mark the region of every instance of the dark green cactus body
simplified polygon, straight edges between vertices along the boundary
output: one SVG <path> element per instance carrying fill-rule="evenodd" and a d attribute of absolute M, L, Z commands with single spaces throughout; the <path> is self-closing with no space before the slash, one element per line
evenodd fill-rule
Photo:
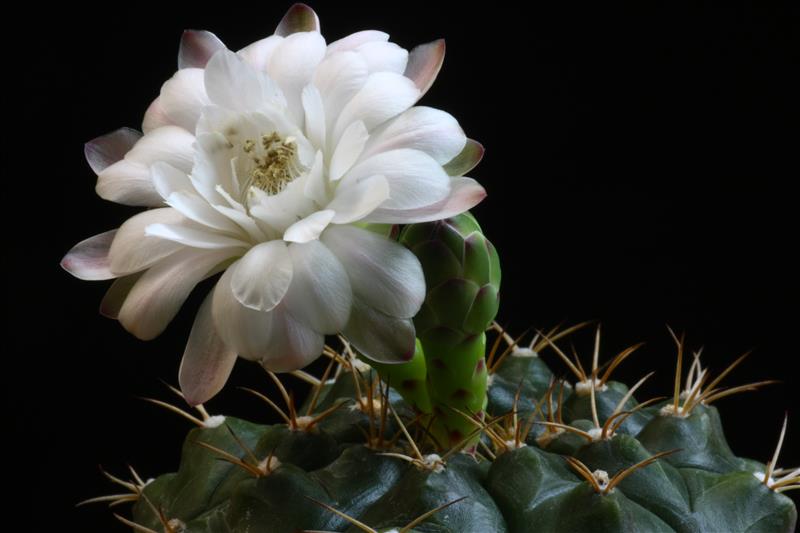
<path fill-rule="evenodd" d="M 353 372 L 344 371 L 320 393 L 314 413 L 342 402 L 348 402 L 309 431 L 288 429 L 285 425 L 263 426 L 228 417 L 222 426 L 193 429 L 186 438 L 179 472 L 162 475 L 143 488 L 144 497 L 134 506 L 134 521 L 157 532 L 166 531 L 153 509 L 157 509 L 188 533 L 287 533 L 305 529 L 354 533 L 360 530 L 322 503 L 379 531 L 399 530 L 424 513 L 452 503 L 412 528 L 418 533 L 655 532 L 692 533 L 791 533 L 797 523 L 797 510 L 790 499 L 766 486 L 754 473 L 764 473 L 765 464 L 735 456 L 725 440 L 717 410 L 700 404 L 689 416 L 673 416 L 659 405 L 650 410 L 640 430 L 622 430 L 605 438 L 589 439 L 567 431 L 540 442 L 541 431 L 531 433 L 526 444 L 499 451 L 495 460 L 462 454 L 449 455 L 441 468 L 423 468 L 383 452 L 410 454 L 408 447 L 372 449 L 362 443 L 369 419 L 356 405 Z M 552 373 L 541 359 L 520 363 L 507 359 L 528 373 L 515 379 L 491 379 L 488 415 L 497 415 L 492 406 L 520 391 L 521 401 L 538 404 Z M 634 471 L 605 493 L 597 490 L 566 463 L 565 455 L 578 459 L 592 472 L 604 470 L 609 478 L 656 453 L 676 448 L 681 450 Z M 280 463 L 259 477 L 223 459 L 202 442 L 247 461 L 251 453 L 260 461 L 272 454 Z M 407 423 L 420 413 L 393 390 L 388 401 Z M 565 423 L 588 433 L 596 426 L 591 419 L 568 419 L 563 409 Z M 362 370 L 359 376 L 364 382 L 377 378 L 372 370 Z M 399 432 L 397 426 L 384 426 L 386 441 Z M 598 409 L 599 423 L 603 424 L 611 410 Z M 624 393 L 624 387 L 615 385 L 597 396 L 610 392 Z M 565 387 L 562 399 L 566 405 L 571 389 Z M 352 435 L 362 433 L 360 444 Z"/>

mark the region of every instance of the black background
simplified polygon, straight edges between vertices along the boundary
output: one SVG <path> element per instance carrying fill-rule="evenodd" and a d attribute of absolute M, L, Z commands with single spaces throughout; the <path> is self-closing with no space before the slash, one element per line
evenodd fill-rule
<path fill-rule="evenodd" d="M 729 379 L 730 385 L 775 377 L 784 383 L 719 403 L 734 453 L 766 461 L 773 450 L 786 409 L 791 419 L 781 465 L 800 464 L 800 413 L 797 409 L 798 312 L 797 199 L 800 69 L 797 10 L 775 6 L 703 5 L 693 2 L 604 7 L 602 11 L 566 6 L 556 12 L 501 4 L 363 3 L 315 1 L 327 41 L 367 28 L 384 29 L 404 48 L 445 36 L 448 46 L 444 70 L 422 103 L 452 112 L 468 134 L 487 146 L 486 158 L 471 174 L 487 188 L 488 198 L 474 211 L 501 254 L 504 274 L 500 320 L 514 331 L 594 318 L 603 321 L 605 356 L 642 339 L 648 344 L 621 367 L 617 377 L 630 383 L 653 368 L 658 373 L 644 388 L 643 398 L 670 391 L 675 354 L 665 324 L 687 333 L 691 347 L 705 346 L 705 362 L 718 371 L 747 348 L 757 350 Z M 4 350 L 4 410 L 12 416 L 6 439 L 14 448 L 5 458 L 19 502 L 10 511 L 33 530 L 58 525 L 80 531 L 124 531 L 101 505 L 74 509 L 79 500 L 116 490 L 102 478 L 97 465 L 122 475 L 129 463 L 147 478 L 175 468 L 188 423 L 136 397 L 171 398 L 159 378 L 175 384 L 179 360 L 199 298 L 195 294 L 163 336 L 145 344 L 96 312 L 107 283 L 76 281 L 58 267 L 59 259 L 76 241 L 119 225 L 137 210 L 108 203 L 94 195 L 94 176 L 81 155 L 83 142 L 124 125 L 138 127 L 144 110 L 174 69 L 179 35 L 184 28 L 212 29 L 234 50 L 271 33 L 288 5 L 277 2 L 231 2 L 207 8 L 186 4 L 174 11 L 158 4 L 80 12 L 49 9 L 9 19 L 5 59 L 3 148 L 4 210 L 7 248 L 5 323 L 11 342 Z M 272 415 L 234 386 L 247 384 L 274 393 L 257 367 L 240 361 L 228 388 L 208 409 L 268 421 Z M 575 338 L 587 358 L 588 332 Z"/>

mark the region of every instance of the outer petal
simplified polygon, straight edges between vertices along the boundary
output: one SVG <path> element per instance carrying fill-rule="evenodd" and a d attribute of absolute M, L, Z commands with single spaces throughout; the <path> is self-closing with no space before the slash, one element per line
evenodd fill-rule
<path fill-rule="evenodd" d="M 141 133 L 130 128 L 121 128 L 113 132 L 96 138 L 90 141 L 85 144 L 84 151 L 87 161 L 94 172 L 98 174 L 111 165 L 123 159 L 126 153 L 132 149 L 142 136 Z"/>
<path fill-rule="evenodd" d="M 344 51 L 353 50 L 366 43 L 376 41 L 388 42 L 389 36 L 387 33 L 375 30 L 365 30 L 348 35 L 348 36 L 333 42 L 328 45 L 327 54 L 328 56 Z"/>
<path fill-rule="evenodd" d="M 235 350 L 227 346 L 222 339 L 216 332 L 212 312 L 213 292 L 205 298 L 196 316 L 179 369 L 179 384 L 184 397 L 189 404 L 194 406 L 206 402 L 218 393 L 226 382 L 232 370 L 237 357 Z"/>
<path fill-rule="evenodd" d="M 142 131 L 146 134 L 153 130 L 163 126 L 174 125 L 171 119 L 167 115 L 162 105 L 160 95 L 152 102 L 145 112 L 142 124 Z"/>
<path fill-rule="evenodd" d="M 357 350 L 369 358 L 380 362 L 391 363 L 398 363 L 410 360 L 413 356 L 415 348 L 415 329 L 411 319 L 400 319 L 386 315 L 375 309 L 356 300 L 353 304 L 350 319 L 343 332 L 344 336 L 355 346 Z"/>
<path fill-rule="evenodd" d="M 394 43 L 390 42 L 376 41 L 371 41 L 363 44 L 357 48 L 357 52 L 361 54 L 368 66 L 369 72 L 394 72 L 398 74 L 404 74 L 409 57 L 408 51 Z"/>
<path fill-rule="evenodd" d="M 361 220 L 370 214 L 390 197 L 390 186 L 385 177 L 379 175 L 365 178 L 355 183 L 337 188 L 334 198 L 326 208 L 335 212 L 332 222 L 336 224 L 347 224 Z"/>
<path fill-rule="evenodd" d="M 363 121 L 367 128 L 371 129 L 409 108 L 419 98 L 419 91 L 412 81 L 401 75 L 389 72 L 378 72 L 370 75 L 363 86 L 343 108 L 336 122 L 333 139 L 338 139 L 346 128 L 352 123 L 359 120 Z"/>
<path fill-rule="evenodd" d="M 348 320 L 352 299 L 352 290 L 348 276 L 344 268 L 337 258 L 325 245 L 318 241 L 313 241 L 305 244 L 291 244 L 289 250 L 293 265 L 293 278 L 284 300 L 287 310 L 295 317 L 309 324 L 310 327 L 319 332 L 329 334 L 340 332 Z"/>
<path fill-rule="evenodd" d="M 184 219 L 177 211 L 171 208 L 161 208 L 142 212 L 128 219 L 118 230 L 109 250 L 110 268 L 111 272 L 118 276 L 134 273 L 143 270 L 180 249 L 183 245 L 155 237 L 146 236 L 145 228 L 152 224 L 160 223 L 171 224 L 178 223 Z"/>
<path fill-rule="evenodd" d="M 264 107 L 267 103 L 276 101 L 280 99 L 278 87 L 265 75 L 257 71 L 234 53 L 227 50 L 220 50 L 210 60 L 204 72 L 204 85 L 210 99 L 214 104 L 233 110 L 244 112 L 250 112 Z"/>
<path fill-rule="evenodd" d="M 363 222 L 397 224 L 407 224 L 434 221 L 448 218 L 467 211 L 482 201 L 486 196 L 486 190 L 474 180 L 466 177 L 451 178 L 451 192 L 447 197 L 440 201 L 430 205 L 413 209 L 391 209 L 377 208 L 364 218 Z"/>
<path fill-rule="evenodd" d="M 291 225 L 285 232 L 283 238 L 286 242 L 303 243 L 307 243 L 311 241 L 316 240 L 329 224 L 337 213 L 329 209 L 315 212 L 301 220 Z"/>
<path fill-rule="evenodd" d="M 178 62 L 178 69 L 193 68 L 204 68 L 210 59 L 216 51 L 226 48 L 224 44 L 217 36 L 210 32 L 202 30 L 184 30 L 179 47 Z"/>
<path fill-rule="evenodd" d="M 394 317 L 411 318 L 417 313 L 425 297 L 425 281 L 421 266 L 415 255 L 403 246 L 386 238 L 369 231 L 352 226 L 332 226 L 322 234 L 321 240 L 340 260 L 349 276 L 355 296 L 364 303 Z"/>
<path fill-rule="evenodd" d="M 278 45 L 284 38 L 276 35 L 272 35 L 268 37 L 255 42 L 242 49 L 237 52 L 247 63 L 260 72 L 266 72 L 271 57 Z"/>
<path fill-rule="evenodd" d="M 406 148 L 419 150 L 431 156 L 440 164 L 445 164 L 462 152 L 467 141 L 465 134 L 456 120 L 453 116 L 443 111 L 427 107 L 420 106 L 409 109 L 372 133 L 362 155 L 362 159 L 378 153 L 395 149 Z"/>
<path fill-rule="evenodd" d="M 430 156 L 421 151 L 409 149 L 399 149 L 377 154 L 355 165 L 342 180 L 342 186 L 375 175 L 384 175 L 388 182 L 391 190 L 390 197 L 382 207 L 391 209 L 406 209 L 417 208 L 437 202 L 446 197 L 450 191 L 450 179 L 441 166 Z"/>
<path fill-rule="evenodd" d="M 100 280 L 111 279 L 117 277 L 110 271 L 109 249 L 118 230 L 112 230 L 94 236 L 84 240 L 75 245 L 64 257 L 61 262 L 61 267 L 76 277 L 83 280 Z"/>
<path fill-rule="evenodd" d="M 119 312 L 118 319 L 128 331 L 143 340 L 152 339 L 162 332 L 178 311 L 196 284 L 206 277 L 215 273 L 222 262 L 233 254 L 230 250 L 208 251 L 187 249 L 179 252 L 155 264 L 142 275 L 133 286 Z"/>
<path fill-rule="evenodd" d="M 204 84 L 204 70 L 197 68 L 186 68 L 177 71 L 170 80 L 166 81 L 162 86 L 159 99 L 159 106 L 169 121 L 190 132 L 194 132 L 196 124 L 204 106 L 210 103 Z"/>
<path fill-rule="evenodd" d="M 296 124 L 303 125 L 303 109 L 301 98 L 303 88 L 310 83 L 316 69 L 325 54 L 326 47 L 324 38 L 317 32 L 303 32 L 290 35 L 280 43 L 271 58 L 268 68 L 268 74 L 280 87 L 286 99 L 290 111 L 294 116 Z"/>
<path fill-rule="evenodd" d="M 188 175 L 184 172 L 165 162 L 159 161 L 150 166 L 151 176 L 154 187 L 160 196 L 166 201 L 172 193 L 180 191 L 195 191 Z"/>
<path fill-rule="evenodd" d="M 212 250 L 230 248 L 246 248 L 250 245 L 239 238 L 221 234 L 211 228 L 192 223 L 184 218 L 181 223 L 173 224 L 156 223 L 148 225 L 145 229 L 145 236 L 157 238 L 181 244 L 188 247 Z"/>
<path fill-rule="evenodd" d="M 136 273 L 120 277 L 115 280 L 106 292 L 101 302 L 99 309 L 100 314 L 108 318 L 117 319 L 120 311 L 125 300 L 138 279 L 140 278 L 143 272 Z"/>
<path fill-rule="evenodd" d="M 324 336 L 297 320 L 280 305 L 270 312 L 257 311 L 244 306 L 234 297 L 231 285 L 234 270 L 230 267 L 222 277 L 215 288 L 213 299 L 213 317 L 218 333 L 226 343 L 236 349 L 240 356 L 253 360 L 261 361 L 268 369 L 276 371 L 286 371 L 301 368 L 320 355 L 324 342 Z"/>
<path fill-rule="evenodd" d="M 444 168 L 448 175 L 455 177 L 464 175 L 471 171 L 482 159 L 485 151 L 483 146 L 478 142 L 472 139 L 468 139 L 461 152 L 444 166 Z"/>
<path fill-rule="evenodd" d="M 415 47 L 410 54 L 405 72 L 405 76 L 413 80 L 415 84 L 420 90 L 420 97 L 424 95 L 429 89 L 435 80 L 440 70 L 443 63 L 445 52 L 445 42 L 443 38 L 435 41 Z"/>
<path fill-rule="evenodd" d="M 320 23 L 318 17 L 312 8 L 302 3 L 297 3 L 291 6 L 278 25 L 274 33 L 279 36 L 285 37 L 297 32 L 320 32 Z"/>
<path fill-rule="evenodd" d="M 231 287 L 234 295 L 241 304 L 248 308 L 264 312 L 271 310 L 280 303 L 287 291 L 292 280 L 292 260 L 285 243 L 281 241 L 270 241 L 254 246 L 233 268 L 233 276 L 231 280 Z"/>

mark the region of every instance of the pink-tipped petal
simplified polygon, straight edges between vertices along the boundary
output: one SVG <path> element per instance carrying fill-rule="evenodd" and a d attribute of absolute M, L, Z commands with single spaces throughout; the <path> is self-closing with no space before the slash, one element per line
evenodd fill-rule
<path fill-rule="evenodd" d="M 482 160 L 485 150 L 482 144 L 472 139 L 467 139 L 466 144 L 461 152 L 449 162 L 444 165 L 445 170 L 449 176 L 454 177 L 463 176 L 472 170 Z"/>
<path fill-rule="evenodd" d="M 210 32 L 203 30 L 185 30 L 182 35 L 179 48 L 178 61 L 178 69 L 191 68 L 204 68 L 211 57 L 216 51 L 226 48 L 224 44 L 217 36 Z"/>
<path fill-rule="evenodd" d="M 448 197 L 431 205 L 415 209 L 388 209 L 378 208 L 362 220 L 366 222 L 398 224 L 407 224 L 434 221 L 448 218 L 467 211 L 482 201 L 486 195 L 485 189 L 474 180 L 466 177 L 451 178 L 451 191 Z"/>
<path fill-rule="evenodd" d="M 311 7 L 302 3 L 297 3 L 291 6 L 280 22 L 275 31 L 275 35 L 286 37 L 291 34 L 301 32 L 320 31 L 320 23 L 318 17 Z"/>
<path fill-rule="evenodd" d="M 204 300 L 196 316 L 179 369 L 179 384 L 186 401 L 193 406 L 206 402 L 218 393 L 226 383 L 236 361 L 236 352 L 225 344 L 216 332 L 212 312 L 213 291 Z"/>
<path fill-rule="evenodd" d="M 93 236 L 78 243 L 65 255 L 61 262 L 61 266 L 72 275 L 83 280 L 101 280 L 112 279 L 116 277 L 110 270 L 109 250 L 117 231 L 116 229 Z"/>
<path fill-rule="evenodd" d="M 174 125 L 174 123 L 167 115 L 162 105 L 160 97 L 156 97 L 145 112 L 142 124 L 142 131 L 146 134 L 155 129 L 165 126 Z"/>
<path fill-rule="evenodd" d="M 111 165 L 121 160 L 129 150 L 131 150 L 138 140 L 142 137 L 141 133 L 130 128 L 120 128 L 118 130 L 96 138 L 86 143 L 84 147 L 84 151 L 88 164 L 97 175 Z"/>
<path fill-rule="evenodd" d="M 404 75 L 413 80 L 415 84 L 420 90 L 420 98 L 429 90 L 436 78 L 440 70 L 443 63 L 445 52 L 445 43 L 444 39 L 439 39 L 430 43 L 423 44 L 416 47 L 410 52 Z"/>

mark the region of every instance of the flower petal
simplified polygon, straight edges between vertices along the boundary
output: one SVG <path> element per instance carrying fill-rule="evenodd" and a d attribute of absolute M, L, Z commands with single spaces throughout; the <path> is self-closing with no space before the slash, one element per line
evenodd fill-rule
<path fill-rule="evenodd" d="M 337 181 L 347 172 L 360 157 L 370 136 L 365 125 L 362 121 L 356 121 L 346 128 L 338 142 L 331 158 L 330 165 L 329 174 L 331 181 Z"/>
<path fill-rule="evenodd" d="M 187 173 L 191 171 L 194 151 L 193 145 L 195 140 L 194 135 L 176 126 L 165 126 L 154 130 L 143 136 L 131 149 L 125 156 L 124 160 L 149 166 L 158 161 L 164 161 Z"/>
<path fill-rule="evenodd" d="M 314 163 L 309 172 L 304 189 L 304 195 L 318 204 L 318 205 L 323 206 L 329 201 L 328 182 L 324 174 L 324 163 L 321 151 L 316 154 Z"/>
<path fill-rule="evenodd" d="M 206 249 L 247 248 L 249 244 L 237 238 L 217 233 L 209 228 L 197 225 L 191 225 L 191 222 L 187 221 L 181 224 L 169 224 L 157 223 L 148 225 L 145 229 L 145 235 L 182 244 L 188 247 Z"/>
<path fill-rule="evenodd" d="M 294 33 L 288 36 L 279 44 L 271 58 L 268 67 L 268 74 L 278 84 L 284 95 L 290 111 L 294 117 L 296 125 L 303 125 L 303 108 L 301 99 L 302 89 L 310 83 L 317 67 L 325 54 L 326 45 L 323 37 L 317 32 L 308 32 Z"/>
<path fill-rule="evenodd" d="M 238 51 L 237 54 L 244 59 L 244 61 L 260 72 L 266 72 L 271 57 L 278 45 L 284 38 L 276 35 L 272 35 L 268 37 L 255 42 Z"/>
<path fill-rule="evenodd" d="M 111 165 L 123 159 L 125 155 L 136 143 L 142 137 L 141 133 L 130 128 L 121 128 L 113 132 L 96 138 L 86 143 L 84 147 L 84 151 L 87 161 L 94 172 L 98 174 Z"/>
<path fill-rule="evenodd" d="M 187 218 L 207 227 L 236 235 L 244 241 L 248 238 L 232 220 L 213 208 L 207 201 L 195 192 L 187 191 L 178 191 L 171 193 L 166 203 L 177 210 Z"/>
<path fill-rule="evenodd" d="M 160 196 L 166 201 L 172 193 L 179 191 L 195 191 L 188 175 L 182 171 L 169 164 L 162 161 L 158 161 L 151 166 L 151 177 L 154 187 Z"/>
<path fill-rule="evenodd" d="M 155 190 L 148 167 L 144 164 L 123 159 L 103 170 L 98 176 L 95 188 L 96 192 L 101 198 L 124 205 L 153 207 L 163 205 L 163 200 Z"/>
<path fill-rule="evenodd" d="M 150 340 L 160 334 L 174 317 L 190 293 L 201 280 L 219 271 L 224 261 L 232 255 L 230 250 L 225 250 L 210 252 L 204 250 L 184 249 L 160 261 L 143 273 L 133 286 L 119 311 L 118 319 L 127 330 L 142 340 Z"/>
<path fill-rule="evenodd" d="M 120 277 L 114 280 L 114 281 L 106 292 L 101 302 L 99 309 L 100 314 L 108 318 L 117 319 L 121 308 L 125 300 L 138 279 L 140 278 L 143 272 L 136 273 Z"/>
<path fill-rule="evenodd" d="M 204 85 L 209 97 L 213 103 L 226 108 L 242 112 L 250 112 L 260 109 L 270 102 L 281 100 L 280 92 L 276 84 L 264 74 L 256 70 L 231 51 L 225 50 L 219 50 L 210 60 L 204 71 Z"/>
<path fill-rule="evenodd" d="M 308 84 L 303 89 L 301 97 L 304 112 L 305 128 L 306 135 L 311 143 L 318 149 L 324 149 L 326 140 L 326 120 L 324 106 L 319 90 L 312 84 Z"/>
<path fill-rule="evenodd" d="M 248 308 L 264 312 L 272 310 L 284 297 L 292 280 L 292 261 L 285 242 L 276 240 L 258 244 L 249 250 L 245 255 L 233 268 L 233 276 L 231 280 L 231 287 L 234 295 L 241 304 Z"/>
<path fill-rule="evenodd" d="M 333 210 L 324 210 L 318 211 L 291 225 L 284 233 L 283 238 L 286 242 L 305 243 L 318 239 L 319 235 L 324 231 L 336 214 Z"/>
<path fill-rule="evenodd" d="M 325 109 L 326 127 L 330 133 L 343 108 L 358 92 L 364 85 L 368 77 L 368 69 L 365 61 L 358 53 L 350 51 L 335 54 L 324 59 L 318 66 L 314 75 L 313 83 L 318 89 L 322 97 Z"/>
<path fill-rule="evenodd" d="M 352 226 L 331 226 L 322 235 L 321 240 L 336 256 L 341 262 L 349 276 L 354 294 L 362 302 L 394 317 L 411 318 L 417 313 L 425 297 L 425 282 L 421 266 L 415 255 L 403 246 L 382 236 L 366 230 Z"/>
<path fill-rule="evenodd" d="M 334 141 L 339 138 L 346 128 L 352 123 L 359 120 L 363 121 L 367 128 L 371 129 L 411 107 L 419 96 L 419 91 L 412 81 L 401 75 L 390 72 L 378 72 L 370 75 L 362 87 L 343 108 L 336 122 L 333 137 Z"/>
<path fill-rule="evenodd" d="M 360 353 L 373 360 L 385 363 L 398 363 L 410 360 L 413 356 L 415 348 L 415 330 L 412 320 L 408 318 L 402 319 L 389 316 L 357 300 L 353 304 L 349 321 L 342 333 L 348 340 Z"/>
<path fill-rule="evenodd" d="M 69 273 L 82 280 L 99 280 L 112 279 L 116 277 L 110 270 L 109 250 L 117 231 L 116 229 L 93 236 L 78 243 L 65 255 L 60 264 Z"/>
<path fill-rule="evenodd" d="M 352 290 L 348 276 L 342 265 L 336 257 L 325 245 L 318 241 L 312 241 L 305 244 L 293 244 L 288 247 L 293 262 L 293 274 L 292 281 L 284 300 L 287 310 L 295 317 L 307 323 L 316 331 L 327 334 L 339 333 L 348 321 L 352 299 Z"/>
<path fill-rule="evenodd" d="M 297 32 L 320 32 L 320 23 L 318 17 L 311 7 L 301 3 L 297 3 L 291 6 L 278 25 L 274 33 L 276 35 L 285 37 Z"/>
<path fill-rule="evenodd" d="M 210 32 L 202 30 L 185 30 L 182 35 L 179 48 L 178 61 L 178 69 L 193 68 L 204 68 L 214 53 L 221 49 L 226 49 L 225 45 L 217 36 Z"/>
<path fill-rule="evenodd" d="M 367 42 L 359 46 L 356 50 L 365 59 L 370 73 L 387 71 L 399 74 L 404 74 L 409 57 L 408 51 L 394 43 L 390 42 L 376 41 Z"/>
<path fill-rule="evenodd" d="M 342 186 L 375 175 L 384 175 L 390 186 L 390 197 L 382 207 L 390 209 L 408 209 L 421 207 L 440 201 L 450 193 L 450 179 L 441 166 L 430 156 L 418 150 L 408 149 L 398 149 L 380 153 L 362 161 L 352 168 L 342 180 Z"/>
<path fill-rule="evenodd" d="M 179 382 L 181 390 L 185 399 L 190 405 L 195 406 L 206 402 L 218 393 L 226 383 L 236 361 L 237 356 L 236 351 L 226 345 L 222 339 L 216 332 L 212 311 L 213 293 L 209 293 L 201 305 L 195 318 L 179 369 Z"/>
<path fill-rule="evenodd" d="M 335 212 L 332 222 L 336 224 L 347 224 L 361 220 L 371 213 L 390 197 L 390 185 L 384 176 L 378 175 L 365 178 L 355 183 L 338 187 L 333 199 L 326 208 Z"/>
<path fill-rule="evenodd" d="M 163 126 L 174 125 L 172 121 L 167 115 L 162 105 L 160 96 L 155 98 L 145 112 L 142 124 L 142 131 L 146 134 L 155 129 Z"/>
<path fill-rule="evenodd" d="M 331 55 L 345 51 L 353 50 L 366 43 L 376 41 L 388 41 L 389 35 L 385 32 L 374 30 L 364 30 L 349 35 L 343 38 L 329 44 L 327 50 L 327 55 Z"/>
<path fill-rule="evenodd" d="M 411 108 L 373 131 L 362 155 L 362 160 L 377 153 L 403 148 L 408 148 L 422 151 L 434 158 L 440 164 L 445 164 L 461 153 L 465 146 L 467 139 L 459 124 L 453 116 L 443 111 L 427 107 L 420 106 Z"/>
<path fill-rule="evenodd" d="M 363 218 L 364 222 L 392 224 L 406 224 L 426 222 L 445 219 L 467 211 L 482 201 L 486 195 L 485 189 L 473 179 L 465 177 L 451 178 L 451 192 L 445 199 L 427 206 L 411 209 L 390 209 L 378 208 Z"/>
<path fill-rule="evenodd" d="M 444 168 L 448 175 L 453 177 L 462 176 L 471 171 L 482 159 L 485 151 L 483 146 L 478 142 L 468 138 L 465 146 L 459 154 L 445 165 Z"/>
<path fill-rule="evenodd" d="M 162 86 L 159 98 L 159 106 L 170 122 L 190 132 L 194 132 L 197 121 L 201 114 L 203 106 L 210 104 L 204 83 L 204 70 L 197 68 L 186 68 L 177 71 L 172 78 L 166 81 Z"/>
<path fill-rule="evenodd" d="M 248 359 L 260 361 L 264 366 L 273 371 L 287 371 L 301 368 L 321 354 L 324 342 L 324 336 L 297 320 L 280 305 L 270 312 L 257 311 L 244 306 L 234 296 L 231 283 L 235 267 L 231 267 L 223 274 L 214 291 L 212 310 L 217 332 L 226 344 L 234 348 L 239 355 Z"/>
<path fill-rule="evenodd" d="M 128 219 L 118 230 L 109 250 L 110 269 L 117 277 L 141 271 L 182 248 L 180 244 L 154 237 L 150 237 L 145 234 L 145 228 L 155 223 L 174 224 L 184 220 L 183 216 L 172 208 L 160 208 L 142 212 Z"/>
<path fill-rule="evenodd" d="M 443 63 L 445 52 L 445 42 L 443 38 L 438 40 L 415 47 L 410 53 L 407 66 L 404 75 L 413 80 L 415 84 L 420 90 L 420 98 L 429 90 L 436 78 L 440 70 Z"/>

